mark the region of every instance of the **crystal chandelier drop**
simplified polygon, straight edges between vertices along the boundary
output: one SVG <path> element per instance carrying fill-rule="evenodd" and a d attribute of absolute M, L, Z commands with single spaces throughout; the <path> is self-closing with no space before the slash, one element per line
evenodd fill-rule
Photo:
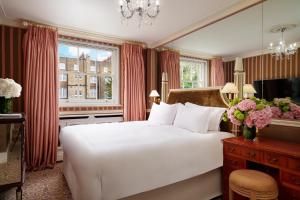
<path fill-rule="evenodd" d="M 139 21 L 138 23 L 139 27 L 141 26 L 142 22 L 146 24 L 151 24 L 152 26 L 152 20 L 159 14 L 160 8 L 159 4 L 159 0 L 120 0 L 120 11 L 122 15 L 122 17 L 126 20 L 130 19 L 136 15 L 137 15 Z"/>
<path fill-rule="evenodd" d="M 280 25 L 282 26 L 278 26 L 271 29 L 271 32 L 275 33 L 280 32 L 281 32 L 281 39 L 276 47 L 273 43 L 270 43 L 268 50 L 269 49 L 271 51 L 271 55 L 276 57 L 277 60 L 282 59 L 286 57 L 289 59 L 290 59 L 290 57 L 296 53 L 297 49 L 297 45 L 296 43 L 292 43 L 287 45 L 284 39 L 284 32 L 290 29 L 295 27 L 295 25 Z"/>

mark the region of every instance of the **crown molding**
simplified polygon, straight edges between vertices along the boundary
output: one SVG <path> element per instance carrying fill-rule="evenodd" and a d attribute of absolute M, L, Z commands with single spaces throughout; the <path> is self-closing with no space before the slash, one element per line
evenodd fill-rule
<path fill-rule="evenodd" d="M 57 24 L 42 23 L 42 24 L 53 27 L 56 27 L 58 31 L 58 34 L 86 39 L 103 42 L 111 43 L 119 45 L 121 45 L 125 43 L 130 43 L 139 44 L 143 46 L 144 49 L 148 45 L 142 42 L 129 40 L 123 38 L 112 36 L 105 35 L 100 33 L 87 31 L 85 30 L 73 27 L 64 26 L 56 25 Z M 22 28 L 27 28 L 25 27 L 23 22 L 27 20 L 19 19 L 14 19 L 7 17 L 0 17 L 0 24 L 10 26 Z M 41 23 L 39 22 L 34 22 L 37 23 Z"/>
<path fill-rule="evenodd" d="M 192 51 L 184 49 L 177 49 L 178 52 L 179 50 L 180 55 L 191 57 L 193 57 L 201 59 L 208 59 L 206 60 L 212 59 L 217 57 L 210 54 L 204 52 Z"/>
<path fill-rule="evenodd" d="M 215 14 L 209 16 L 204 19 L 193 24 L 171 35 L 166 38 L 154 43 L 149 45 L 149 48 L 156 48 L 164 45 L 182 37 L 206 27 L 224 19 L 242 11 L 246 9 L 256 5 L 264 1 L 265 0 L 244 0 L 240 2 Z"/>

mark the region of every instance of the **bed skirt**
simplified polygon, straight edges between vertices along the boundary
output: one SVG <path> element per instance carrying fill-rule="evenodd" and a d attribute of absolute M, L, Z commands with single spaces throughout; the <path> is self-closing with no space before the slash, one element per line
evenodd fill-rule
<path fill-rule="evenodd" d="M 182 181 L 169 185 L 149 191 L 140 193 L 129 197 L 122 198 L 122 200 L 171 200 L 208 200 L 221 195 L 222 194 L 221 185 L 221 167 L 201 175 Z M 66 179 L 74 200 L 81 200 L 77 192 L 81 190 L 76 179 L 76 175 L 71 164 L 68 160 L 67 156 L 65 156 L 63 161 L 64 165 L 64 175 Z"/>

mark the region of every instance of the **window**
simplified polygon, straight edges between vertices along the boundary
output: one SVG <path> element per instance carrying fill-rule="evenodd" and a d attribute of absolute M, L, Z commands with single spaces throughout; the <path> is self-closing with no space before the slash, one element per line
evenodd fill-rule
<path fill-rule="evenodd" d="M 59 65 L 58 67 L 60 72 L 59 76 L 60 84 L 60 104 L 73 104 L 75 105 L 82 104 L 86 105 L 95 104 L 99 105 L 99 103 L 106 104 L 119 104 L 119 79 L 118 81 L 119 73 L 119 49 L 115 47 L 101 45 L 90 45 L 78 43 L 73 43 L 69 41 L 59 41 Z"/>
<path fill-rule="evenodd" d="M 63 99 L 67 98 L 67 88 L 65 87 L 61 87 L 60 90 L 60 98 Z"/>
<path fill-rule="evenodd" d="M 207 87 L 208 85 L 208 70 L 207 61 L 202 60 L 198 59 L 182 58 L 180 60 L 180 74 L 181 88 L 192 88 Z"/>
<path fill-rule="evenodd" d="M 65 73 L 60 73 L 60 81 L 62 82 L 66 82 L 67 80 L 67 74 Z"/>

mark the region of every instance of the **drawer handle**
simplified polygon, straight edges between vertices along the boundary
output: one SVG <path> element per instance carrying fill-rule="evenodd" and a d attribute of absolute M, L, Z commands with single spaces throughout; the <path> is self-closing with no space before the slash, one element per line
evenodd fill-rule
<path fill-rule="evenodd" d="M 278 158 L 273 158 L 269 157 L 268 160 L 269 163 L 273 164 L 278 162 Z"/>
<path fill-rule="evenodd" d="M 256 156 L 256 152 L 247 152 L 247 155 L 251 158 L 255 158 Z"/>
<path fill-rule="evenodd" d="M 291 180 L 292 183 L 296 185 L 300 185 L 300 179 L 296 178 L 298 177 L 291 176 L 290 180 Z"/>

